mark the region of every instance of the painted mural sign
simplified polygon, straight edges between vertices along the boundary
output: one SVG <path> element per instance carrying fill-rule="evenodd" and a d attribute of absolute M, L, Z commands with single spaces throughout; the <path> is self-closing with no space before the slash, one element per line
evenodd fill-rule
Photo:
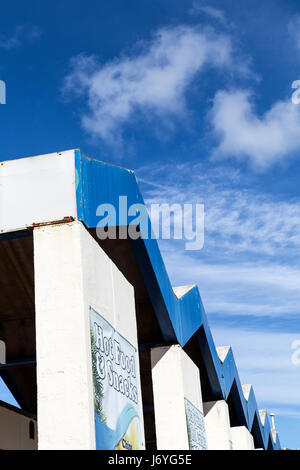
<path fill-rule="evenodd" d="M 122 336 L 98 313 L 90 307 L 91 337 L 92 360 L 94 391 L 94 401 L 96 444 L 96 450 L 136 450 L 144 448 L 143 437 L 140 420 L 139 387 L 139 379 L 136 368 L 138 357 L 136 348 L 132 345 Z"/>
<path fill-rule="evenodd" d="M 189 443 L 190 450 L 207 450 L 207 445 L 205 427 L 204 417 L 202 412 L 197 408 L 188 400 L 184 397 L 187 424 Z"/>

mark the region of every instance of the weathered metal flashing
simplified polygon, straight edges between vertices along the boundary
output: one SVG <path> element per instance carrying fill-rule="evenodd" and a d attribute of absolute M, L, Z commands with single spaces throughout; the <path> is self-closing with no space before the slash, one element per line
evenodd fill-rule
<path fill-rule="evenodd" d="M 70 216 L 67 216 L 62 219 L 58 220 L 44 222 L 36 223 L 33 222 L 32 224 L 28 226 L 28 228 L 33 227 L 31 228 L 38 227 L 53 225 L 57 225 L 60 224 L 73 222 L 75 220 L 74 217 Z"/>

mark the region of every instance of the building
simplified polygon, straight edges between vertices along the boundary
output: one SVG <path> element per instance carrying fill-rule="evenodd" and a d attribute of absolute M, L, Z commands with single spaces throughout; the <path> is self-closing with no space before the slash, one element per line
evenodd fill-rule
<path fill-rule="evenodd" d="M 147 234 L 151 233 L 150 219 L 142 228 L 133 217 L 126 224 L 119 208 L 120 198 L 126 196 L 127 207 L 145 207 L 133 171 L 87 158 L 77 149 L 63 152 L 8 161 L 0 163 L 0 341 L 0 368 L 1 376 L 20 405 L 21 410 L 0 403 L 0 440 L 0 448 L 79 449 L 281 449 L 277 431 L 271 428 L 266 411 L 258 409 L 252 385 L 241 385 L 231 347 L 215 347 L 198 288 L 194 285 L 172 288 L 156 240 Z M 103 218 L 105 210 L 114 216 L 106 219 L 110 236 L 105 236 Z M 131 237 L 127 236 L 129 222 L 132 232 Z M 10 431 L 1 432 L 1 425 Z"/>

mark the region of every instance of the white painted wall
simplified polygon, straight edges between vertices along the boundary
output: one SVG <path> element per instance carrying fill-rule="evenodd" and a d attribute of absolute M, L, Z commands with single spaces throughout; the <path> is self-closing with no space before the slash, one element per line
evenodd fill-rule
<path fill-rule="evenodd" d="M 33 450 L 37 449 L 37 426 L 36 421 L 20 413 L 6 407 L 0 405 L 0 450 Z M 34 432 L 35 438 L 30 440 L 29 427 L 30 421 L 34 421 L 35 434 Z"/>
<path fill-rule="evenodd" d="M 203 412 L 199 370 L 197 367 L 178 344 L 172 346 L 158 347 L 151 349 L 151 360 L 155 419 L 157 446 L 157 450 L 189 450 L 189 445 L 184 400 L 185 397 L 197 408 Z"/>
<path fill-rule="evenodd" d="M 76 201 L 75 160 L 75 150 L 7 161 L 0 163 L 0 233 L 23 229 L 34 224 L 61 220 L 65 217 L 77 218 Z"/>
<path fill-rule="evenodd" d="M 221 401 L 205 402 L 203 403 L 203 407 L 204 411 L 206 432 L 207 438 L 208 450 L 230 450 L 232 447 L 232 441 L 231 437 L 230 426 L 229 413 L 228 406 L 225 400 L 219 400 Z"/>
<path fill-rule="evenodd" d="M 137 348 L 137 339 L 134 296 L 133 288 L 127 281 L 88 232 L 82 223 L 76 222 L 34 228 L 34 255 L 36 306 L 37 372 L 38 400 L 39 449 L 95 449 L 93 393 L 89 315 L 90 305 L 97 311 Z"/>
<path fill-rule="evenodd" d="M 231 430 L 231 435 L 233 447 L 233 450 L 254 450 L 254 442 L 253 437 L 249 431 L 245 426 L 240 426 L 238 427 L 232 427 Z"/>

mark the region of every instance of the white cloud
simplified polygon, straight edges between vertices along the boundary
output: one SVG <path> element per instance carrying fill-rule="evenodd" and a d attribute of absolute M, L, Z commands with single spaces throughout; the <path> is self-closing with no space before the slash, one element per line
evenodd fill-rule
<path fill-rule="evenodd" d="M 239 90 L 235 91 L 219 91 L 215 97 L 213 108 L 210 116 L 214 131 L 221 141 L 213 154 L 219 158 L 226 158 L 249 159 L 254 166 L 259 169 L 265 169 L 274 163 L 282 161 L 290 156 L 295 152 L 300 150 L 300 108 L 292 103 L 290 99 L 274 103 L 271 108 L 262 115 L 256 113 L 251 94 L 248 90 Z"/>
<path fill-rule="evenodd" d="M 203 6 L 196 3 L 195 2 L 193 6 L 190 10 L 190 14 L 193 15 L 201 13 L 203 13 L 215 20 L 219 22 L 224 26 L 228 24 L 226 17 L 223 11 L 214 7 L 207 5 L 203 5 Z"/>
<path fill-rule="evenodd" d="M 215 34 L 212 30 L 189 26 L 180 26 L 159 29 L 151 42 L 143 43 L 142 49 L 137 55 L 123 55 L 110 62 L 103 64 L 98 64 L 95 58 L 81 55 L 72 59 L 71 73 L 65 79 L 64 91 L 82 95 L 88 99 L 88 113 L 84 115 L 82 122 L 83 126 L 89 133 L 102 139 L 111 145 L 121 140 L 122 126 L 127 122 L 133 120 L 137 122 L 142 117 L 146 122 L 151 115 L 165 122 L 175 117 L 184 116 L 186 112 L 185 96 L 188 88 L 194 78 L 205 66 L 224 67 L 233 67 L 231 41 L 227 36 Z"/>

